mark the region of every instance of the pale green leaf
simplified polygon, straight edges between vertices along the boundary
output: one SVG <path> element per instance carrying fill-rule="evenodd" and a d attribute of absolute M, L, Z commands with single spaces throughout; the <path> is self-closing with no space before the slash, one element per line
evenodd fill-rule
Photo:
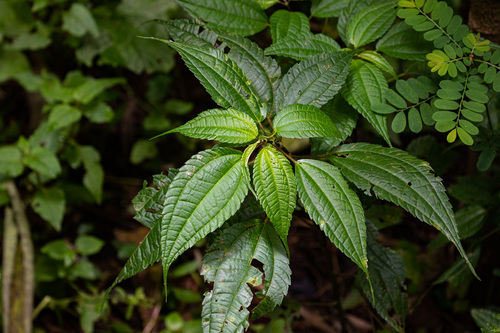
<path fill-rule="evenodd" d="M 290 40 L 295 39 L 304 39 L 311 36 L 309 21 L 305 14 L 298 12 L 290 11 L 281 9 L 273 13 L 273 14 L 270 18 L 270 30 L 273 42 L 276 43 L 282 40 L 286 39 Z"/>
<path fill-rule="evenodd" d="M 255 1 L 239 0 L 175 0 L 194 17 L 200 18 L 209 23 L 208 26 L 214 27 L 239 34 L 244 36 L 248 35 L 252 35 L 266 28 L 267 22 L 267 17 L 264 11 Z"/>
<path fill-rule="evenodd" d="M 8 51 L 2 49 L 0 52 L 0 82 L 3 82 L 11 78 L 15 77 L 19 77 L 20 73 L 30 73 L 30 66 L 29 62 L 27 58 L 22 52 L 14 51 Z M 32 80 L 29 80 L 29 83 L 32 83 Z"/>
<path fill-rule="evenodd" d="M 333 137 L 340 138 L 341 134 L 340 133 L 329 117 L 318 108 L 312 105 L 293 104 L 283 108 L 280 112 L 274 119 L 274 128 L 279 136 L 289 138 L 301 138 L 324 137 Z"/>
<path fill-rule="evenodd" d="M 249 115 L 232 108 L 226 110 L 220 109 L 215 109 L 204 111 L 196 117 L 179 127 L 169 131 L 163 134 L 173 133 L 177 132 L 190 137 L 195 138 L 211 140 L 216 140 L 221 142 L 237 144 L 245 143 L 257 139 L 258 133 L 257 125 Z"/>
<path fill-rule="evenodd" d="M 369 263 L 368 269 L 373 288 L 374 300 L 371 296 L 371 291 L 370 286 L 366 278 L 363 274 L 358 274 L 358 279 L 360 282 L 366 297 L 378 313 L 394 328 L 399 332 L 404 332 L 405 319 L 408 309 L 408 297 L 405 291 L 406 287 L 404 283 L 406 278 L 406 268 L 403 260 L 401 256 L 392 250 L 381 245 L 376 242 L 375 238 L 378 234 L 377 230 L 371 222 L 367 222 L 368 235 L 367 240 L 367 251 Z M 391 313 L 395 311 L 396 317 Z"/>
<path fill-rule="evenodd" d="M 311 8 L 311 15 L 315 17 L 325 18 L 332 17 L 337 17 L 341 15 L 342 10 L 346 8 L 349 4 L 349 0 L 313 0 Z"/>
<path fill-rule="evenodd" d="M 37 172 L 49 178 L 54 178 L 62 171 L 61 166 L 55 154 L 46 148 L 42 147 L 35 147 L 28 155 L 24 156 L 23 161 L 25 165 Z"/>
<path fill-rule="evenodd" d="M 374 51 L 367 50 L 359 54 L 358 57 L 359 57 L 372 63 L 379 68 L 384 71 L 390 74 L 397 80 L 398 78 L 397 74 L 395 73 L 394 69 L 390 63 L 381 55 L 378 52 Z"/>
<path fill-rule="evenodd" d="M 408 25 L 404 22 L 400 22 L 396 24 L 378 41 L 376 46 L 377 50 L 393 57 L 410 60 L 425 60 L 425 55 L 433 51 L 433 45 L 422 37 L 422 34 L 415 31 Z"/>
<path fill-rule="evenodd" d="M 279 113 L 282 108 L 295 103 L 320 107 L 330 100 L 340 89 L 346 79 L 348 72 L 352 54 L 349 52 L 340 51 L 333 53 L 327 53 L 316 55 L 293 66 L 282 79 L 276 93 L 275 111 Z"/>
<path fill-rule="evenodd" d="M 35 193 L 32 204 L 33 210 L 52 226 L 55 230 L 60 231 L 63 219 L 66 203 L 65 196 L 64 192 L 60 189 L 54 188 L 50 188 L 44 189 L 42 188 Z"/>
<path fill-rule="evenodd" d="M 105 244 L 102 240 L 96 237 L 89 235 L 82 235 L 77 237 L 75 241 L 75 245 L 77 252 L 83 255 L 90 255 L 98 253 L 102 248 Z"/>
<path fill-rule="evenodd" d="M 284 56 L 299 60 L 305 60 L 312 56 L 324 53 L 339 51 L 341 49 L 339 44 L 334 39 L 322 34 L 313 35 L 311 34 L 306 37 L 290 38 L 288 37 L 273 44 L 264 51 L 268 55 Z"/>
<path fill-rule="evenodd" d="M 292 217 L 296 204 L 296 198 L 297 192 L 294 174 L 290 163 L 286 157 L 270 146 L 267 146 L 261 150 L 255 159 L 253 171 L 253 180 L 258 199 L 277 232 L 285 244 L 287 244 L 287 237 Z"/>
<path fill-rule="evenodd" d="M 396 12 L 394 4 L 391 1 L 386 3 L 379 3 L 373 4 L 363 9 L 353 17 L 347 29 L 347 38 L 350 44 L 351 44 L 356 48 L 367 44 L 382 36 L 391 26 L 396 16 Z"/>
<path fill-rule="evenodd" d="M 82 111 L 77 108 L 68 104 L 58 104 L 51 110 L 48 121 L 49 123 L 49 127 L 53 130 L 59 129 L 64 127 L 69 126 L 79 121 L 82 115 Z"/>
<path fill-rule="evenodd" d="M 364 214 L 361 204 L 355 192 L 350 189 L 346 181 L 337 168 L 323 161 L 311 160 L 299 160 L 295 166 L 295 172 L 299 197 L 312 220 L 321 228 L 332 242 L 368 275 L 368 261 L 366 251 L 366 230 Z"/>
<path fill-rule="evenodd" d="M 342 95 L 350 105 L 356 109 L 362 115 L 366 118 L 389 145 L 391 145 L 386 124 L 386 117 L 375 113 L 371 109 L 371 105 L 375 104 L 382 103 L 385 92 L 388 88 L 388 84 L 384 77 L 382 72 L 375 66 L 362 60 L 353 60 L 351 64 L 348 77 L 344 86 L 341 91 Z"/>
<path fill-rule="evenodd" d="M 16 147 L 12 146 L 4 146 L 0 148 L 0 161 L 2 161 L 0 164 L 0 174 L 2 174 L 11 177 L 16 177 L 22 174 L 24 170 L 24 165 L 22 159 L 22 154 L 20 150 Z"/>
<path fill-rule="evenodd" d="M 63 30 L 67 31 L 71 34 L 78 37 L 83 37 L 86 33 L 90 33 L 95 38 L 99 37 L 100 32 L 98 27 L 89 9 L 84 5 L 80 3 L 73 3 L 70 9 L 62 15 L 63 24 L 62 25 Z"/>
<path fill-rule="evenodd" d="M 358 187 L 369 194 L 373 192 L 379 198 L 390 201 L 400 206 L 422 221 L 432 225 L 443 233 L 449 240 L 453 242 L 461 254 L 466 260 L 474 275 L 475 271 L 470 262 L 461 244 L 452 208 L 440 179 L 432 174 L 432 170 L 428 163 L 414 157 L 399 149 L 387 148 L 372 144 L 360 143 L 340 146 L 336 151 L 336 156 L 329 159 L 340 168 L 343 174 Z"/>
<path fill-rule="evenodd" d="M 163 40 L 159 40 L 168 44 L 180 53 L 188 67 L 200 81 L 217 104 L 224 108 L 232 107 L 249 115 L 255 120 L 259 121 L 263 118 L 261 112 L 259 99 L 254 94 L 245 75 L 239 67 L 224 54 L 221 50 L 207 47 L 203 47 L 192 45 L 187 45 Z"/>
<path fill-rule="evenodd" d="M 215 241 L 203 259 L 202 273 L 208 282 L 214 282 L 213 290 L 206 293 L 203 303 L 202 318 L 202 325 L 204 333 L 227 332 L 243 332 L 249 325 L 248 321 L 249 313 L 247 309 L 251 303 L 253 295 L 249 286 L 257 286 L 261 284 L 263 275 L 261 271 L 252 265 L 252 260 L 258 260 L 263 264 L 265 277 L 263 295 L 266 298 L 262 301 L 265 305 L 257 310 L 257 315 L 261 315 L 262 310 L 272 310 L 276 304 L 280 304 L 284 296 L 287 292 L 291 273 L 286 252 L 276 233 L 269 224 L 255 222 L 255 226 L 248 223 L 238 223 L 224 230 Z"/>
<path fill-rule="evenodd" d="M 237 211 L 248 191 L 249 185 L 241 161 L 242 155 L 239 151 L 227 148 L 207 150 L 194 155 L 180 170 L 170 185 L 167 193 L 161 226 L 162 263 L 165 277 L 169 267 L 178 256 L 208 234 L 218 228 L 231 216 Z"/>
<path fill-rule="evenodd" d="M 279 2 L 279 0 L 255 0 L 255 2 L 259 4 L 262 7 L 260 8 L 266 9 Z"/>

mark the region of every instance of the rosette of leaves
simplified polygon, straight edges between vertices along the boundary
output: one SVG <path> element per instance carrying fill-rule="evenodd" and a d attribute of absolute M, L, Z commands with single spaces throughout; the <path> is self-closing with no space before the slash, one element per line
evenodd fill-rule
<path fill-rule="evenodd" d="M 202 273 L 208 282 L 213 282 L 213 289 L 205 294 L 202 313 L 203 332 L 242 332 L 248 325 L 249 318 L 261 316 L 280 304 L 288 289 L 290 278 L 287 237 L 298 198 L 310 217 L 333 243 L 357 265 L 370 282 L 365 217 L 359 197 L 349 184 L 351 182 L 366 193 L 397 204 L 419 219 L 436 227 L 454 243 L 473 271 L 460 242 L 453 212 L 440 179 L 434 176 L 428 164 L 400 150 L 366 143 L 340 145 L 350 134 L 354 127 L 349 117 L 332 117 L 320 108 L 327 106 L 333 108 L 337 103 L 328 103 L 342 91 L 349 101 L 356 98 L 351 88 L 363 82 L 356 73 L 349 83 L 349 76 L 358 69 L 371 75 L 380 69 L 361 59 L 352 60 L 353 52 L 346 50 L 330 50 L 311 55 L 292 65 L 283 75 L 276 61 L 249 39 L 223 30 L 217 25 L 213 31 L 202 27 L 194 20 L 179 20 L 166 23 L 172 40 L 158 40 L 169 45 L 179 53 L 187 66 L 205 88 L 219 108 L 203 111 L 190 121 L 164 134 L 179 133 L 192 138 L 218 141 L 216 146 L 193 155 L 176 173 L 168 176 L 162 208 L 157 200 L 146 200 L 160 192 L 145 192 L 140 201 L 155 208 L 154 223 L 150 223 L 151 231 L 124 269 L 115 283 L 140 271 L 158 260 L 162 261 L 165 284 L 170 266 L 183 253 L 210 233 L 217 232 L 203 261 Z M 337 142 L 336 147 L 321 158 L 298 158 L 289 153 L 282 145 L 282 138 L 302 139 L 332 138 Z M 266 215 L 256 220 L 259 215 L 245 213 L 244 200 L 254 195 Z M 257 296 L 261 300 L 256 307 L 250 308 L 253 295 L 251 286 L 260 286 Z M 208 21 L 212 19 L 201 7 L 190 9 Z M 256 260 L 263 265 L 261 270 L 254 264 Z M 368 42 L 359 36 L 352 40 Z M 377 297 L 370 286 L 372 297 Z"/>

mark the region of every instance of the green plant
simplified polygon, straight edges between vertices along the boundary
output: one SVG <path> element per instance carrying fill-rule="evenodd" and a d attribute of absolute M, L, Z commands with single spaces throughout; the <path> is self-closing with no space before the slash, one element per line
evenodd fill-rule
<path fill-rule="evenodd" d="M 341 143 L 349 139 L 360 113 L 391 147 L 385 114 L 396 109 L 383 104 L 384 98 L 401 106 L 407 101 L 390 89 L 382 71 L 388 72 L 392 80 L 398 77 L 383 53 L 400 59 L 419 59 L 427 53 L 429 34 L 423 38 L 402 22 L 394 24 L 397 9 L 392 1 L 312 1 L 311 14 L 317 17 L 339 16 L 337 29 L 346 49 L 328 35 L 311 33 L 307 16 L 298 11 L 275 10 L 268 21 L 272 44 L 264 50 L 245 36 L 262 31 L 268 26 L 265 9 L 279 1 L 210 1 L 178 0 L 180 4 L 193 16 L 204 20 L 176 20 L 163 23 L 173 40 L 147 37 L 167 44 L 179 53 L 186 64 L 220 108 L 206 110 L 187 123 L 163 134 L 179 133 L 193 138 L 219 141 L 214 147 L 195 154 L 179 169 L 171 169 L 167 175 L 156 175 L 153 181 L 154 187 L 144 187 L 134 201 L 136 219 L 151 230 L 129 260 L 111 287 L 161 260 L 166 292 L 168 271 L 174 260 L 197 242 L 213 233 L 210 246 L 202 262 L 202 274 L 213 286 L 203 300 L 202 323 L 204 331 L 240 332 L 247 328 L 249 318 L 257 318 L 275 308 L 287 293 L 290 277 L 287 236 L 294 211 L 303 209 L 338 249 L 348 256 L 360 269 L 362 289 L 379 314 L 398 331 L 404 331 L 407 301 L 404 283 L 406 272 L 402 257 L 374 242 L 377 230 L 366 218 L 361 198 L 372 195 L 400 206 L 420 220 L 433 226 L 455 245 L 473 274 L 477 276 L 467 254 L 461 244 L 454 213 L 440 178 L 434 176 L 429 164 L 399 149 L 368 143 Z M 410 128 L 416 132 L 423 126 L 419 116 L 427 126 L 441 114 L 428 101 L 439 92 L 431 79 L 423 76 L 413 79 L 396 81 L 396 90 L 413 104 L 422 104 L 420 111 L 410 111 Z M 282 139 L 310 139 L 312 155 L 296 155 L 287 150 Z M 436 62 L 437 57 L 431 56 L 433 70 L 459 78 L 448 61 Z M 412 7 L 412 14 L 424 5 L 424 1 L 401 1 L 400 6 Z M 249 310 L 253 295 L 251 287 L 259 287 L 259 305 Z M 464 141 L 463 129 L 465 122 L 456 124 L 456 132 Z M 482 52 L 486 43 L 475 40 L 475 50 Z M 440 15 L 441 2 L 427 11 Z M 378 39 L 377 50 L 367 49 Z M 264 265 L 262 270 L 255 266 L 256 261 Z M 406 126 L 392 125 L 398 131 Z"/>

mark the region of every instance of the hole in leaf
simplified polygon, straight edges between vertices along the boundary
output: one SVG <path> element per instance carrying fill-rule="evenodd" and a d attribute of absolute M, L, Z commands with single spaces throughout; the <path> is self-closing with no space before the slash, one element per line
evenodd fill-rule
<path fill-rule="evenodd" d="M 410 186 L 411 188 L 412 184 L 411 182 L 410 182 L 408 182 L 408 186 Z"/>

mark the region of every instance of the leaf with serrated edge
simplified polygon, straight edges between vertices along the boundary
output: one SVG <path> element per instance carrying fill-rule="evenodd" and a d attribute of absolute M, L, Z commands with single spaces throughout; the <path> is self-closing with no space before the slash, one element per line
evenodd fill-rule
<path fill-rule="evenodd" d="M 358 55 L 359 57 L 372 63 L 382 70 L 390 74 L 391 74 L 397 81 L 398 77 L 393 68 L 391 64 L 381 55 L 375 51 L 372 51 L 368 50 L 363 52 Z"/>
<path fill-rule="evenodd" d="M 202 318 L 202 325 L 204 333 L 227 332 L 243 332 L 243 328 L 248 328 L 248 319 L 249 313 L 247 309 L 252 300 L 252 292 L 248 285 L 257 286 L 262 283 L 262 272 L 252 265 L 253 258 L 259 261 L 264 265 L 265 280 L 264 285 L 264 303 L 272 302 L 271 306 L 266 306 L 264 310 L 272 310 L 276 304 L 280 304 L 284 296 L 288 291 L 291 273 L 285 249 L 271 225 L 254 221 L 238 223 L 227 229 L 217 238 L 203 259 L 202 274 L 207 282 L 214 282 L 213 290 L 206 293 L 203 303 Z"/>
<path fill-rule="evenodd" d="M 247 78 L 239 67 L 224 54 L 221 50 L 207 47 L 183 44 L 155 38 L 150 38 L 166 43 L 180 53 L 183 59 L 188 67 L 200 81 L 217 104 L 224 108 L 232 107 L 249 115 L 255 120 L 259 122 L 262 118 L 259 99 L 254 94 L 252 89 L 249 85 Z"/>
<path fill-rule="evenodd" d="M 310 31 L 310 26 L 309 21 L 306 15 L 302 13 L 298 12 L 293 12 L 286 10 L 276 10 L 270 18 L 270 30 L 273 42 L 276 43 L 281 40 L 286 39 L 301 39 L 313 35 Z"/>
<path fill-rule="evenodd" d="M 461 244 L 452 208 L 439 177 L 435 177 L 429 164 L 399 149 L 387 148 L 376 145 L 364 143 L 343 145 L 335 150 L 335 155 L 329 159 L 340 168 L 343 174 L 359 188 L 368 193 L 372 191 L 379 198 L 390 201 L 400 206 L 419 219 L 435 227 L 443 233 L 449 240 L 453 242 L 468 264 L 473 274 L 477 276 Z"/>
<path fill-rule="evenodd" d="M 350 189 L 345 179 L 337 168 L 327 162 L 312 160 L 299 160 L 295 166 L 295 172 L 299 197 L 312 220 L 321 228 L 332 242 L 368 275 L 368 263 L 366 249 L 366 232 L 365 219 L 362 206 L 355 192 Z"/>
<path fill-rule="evenodd" d="M 349 0 L 313 0 L 311 8 L 311 15 L 315 17 L 325 18 L 332 17 L 338 17 L 341 13 L 349 4 Z"/>
<path fill-rule="evenodd" d="M 373 41 L 382 36 L 391 26 L 396 16 L 396 11 L 393 3 L 389 2 L 381 3 L 373 4 L 363 9 L 358 13 L 354 17 L 349 24 L 347 31 L 347 37 L 349 42 L 356 48 L 360 47 Z"/>
<path fill-rule="evenodd" d="M 209 27 L 212 26 L 243 35 L 251 35 L 265 29 L 267 25 L 267 17 L 263 9 L 255 1 L 239 0 L 175 0 L 193 16 L 202 18 L 204 21 L 209 22 Z"/>
<path fill-rule="evenodd" d="M 425 55 L 433 51 L 433 45 L 422 37 L 422 34 L 415 31 L 408 25 L 404 22 L 399 22 L 392 27 L 377 43 L 376 47 L 378 51 L 380 51 L 390 56 L 403 59 L 414 60 L 425 60 Z"/>
<path fill-rule="evenodd" d="M 288 232 L 292 216 L 296 203 L 296 197 L 297 193 L 295 179 L 291 165 L 287 158 L 271 146 L 267 146 L 259 152 L 254 162 L 253 175 L 254 184 L 258 199 L 277 232 L 280 236 L 286 245 Z"/>
<path fill-rule="evenodd" d="M 256 124 L 249 115 L 232 108 L 226 110 L 218 109 L 207 110 L 202 112 L 198 116 L 181 126 L 164 133 L 165 134 L 178 132 L 189 137 L 201 139 L 214 140 L 226 143 L 231 143 L 236 144 L 249 142 L 257 138 L 258 134 L 258 130 Z"/>
<path fill-rule="evenodd" d="M 312 56 L 323 53 L 339 51 L 341 49 L 339 44 L 334 39 L 322 34 L 312 35 L 312 34 L 306 38 L 286 38 L 278 42 L 273 44 L 264 51 L 268 55 L 285 56 L 299 60 L 305 60 Z"/>
<path fill-rule="evenodd" d="M 353 60 L 349 71 L 349 75 L 341 91 L 342 95 L 350 105 L 356 109 L 362 116 L 366 118 L 389 145 L 391 145 L 386 124 L 386 117 L 375 113 L 371 109 L 371 105 L 383 102 L 383 97 L 388 87 L 387 81 L 385 79 L 382 72 L 375 66 L 362 60 Z"/>
<path fill-rule="evenodd" d="M 166 28 L 170 36 L 174 41 L 192 45 L 212 47 L 216 44 L 217 35 L 209 30 L 205 29 L 201 31 L 201 26 L 199 21 L 192 19 L 178 19 L 176 20 L 160 21 Z"/>
<path fill-rule="evenodd" d="M 237 211 L 248 191 L 249 184 L 244 174 L 244 168 L 241 162 L 242 154 L 237 150 L 226 148 L 206 150 L 194 155 L 180 170 L 169 187 L 166 198 L 161 230 L 162 263 L 164 268 L 164 280 L 171 264 L 178 256 L 208 234 L 218 228 L 231 216 Z"/>
<path fill-rule="evenodd" d="M 352 54 L 350 52 L 341 51 L 333 53 L 325 53 L 314 56 L 295 65 L 286 73 L 277 89 L 276 96 L 276 105 L 275 110 L 278 114 L 282 108 L 295 103 L 320 107 L 334 97 L 344 83 L 348 73 Z"/>
<path fill-rule="evenodd" d="M 328 116 L 317 107 L 310 105 L 292 104 L 282 109 L 278 115 L 274 119 L 274 129 L 281 137 L 290 138 L 302 138 L 325 137 L 335 137 L 340 138 L 341 134 Z"/>

